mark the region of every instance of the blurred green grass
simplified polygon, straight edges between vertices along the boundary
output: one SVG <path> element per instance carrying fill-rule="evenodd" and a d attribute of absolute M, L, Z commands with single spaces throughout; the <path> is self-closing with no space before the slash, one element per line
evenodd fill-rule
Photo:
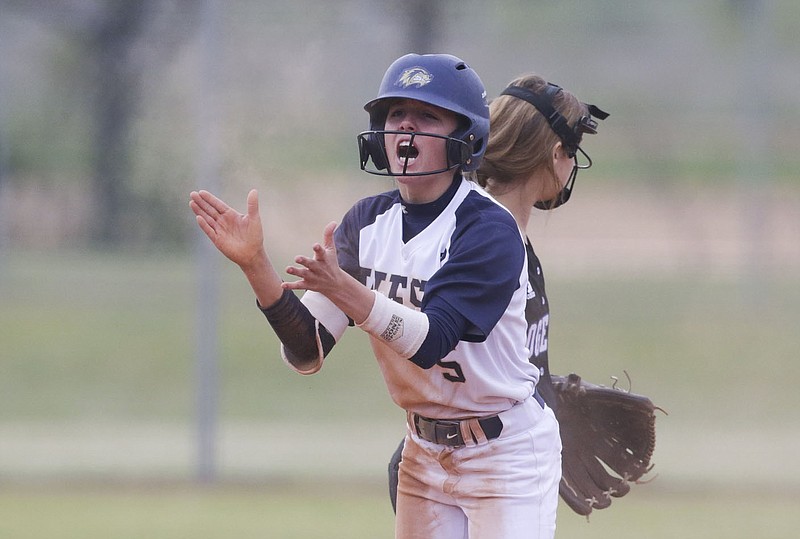
<path fill-rule="evenodd" d="M 172 539 L 190 537 L 197 539 L 249 538 L 312 539 L 320 538 L 375 539 L 393 537 L 393 516 L 384 492 L 369 486 L 346 488 L 321 485 L 314 489 L 249 487 L 199 488 L 173 487 L 95 487 L 0 490 L 0 535 L 17 539 L 75 539 L 126 538 Z M 800 523 L 793 499 L 778 492 L 766 493 L 735 492 L 711 496 L 706 493 L 688 493 L 643 491 L 614 502 L 610 508 L 594 512 L 588 520 L 573 513 L 562 503 L 559 510 L 557 537 L 637 539 L 644 537 L 655 539 L 753 539 L 786 539 L 796 536 Z"/>

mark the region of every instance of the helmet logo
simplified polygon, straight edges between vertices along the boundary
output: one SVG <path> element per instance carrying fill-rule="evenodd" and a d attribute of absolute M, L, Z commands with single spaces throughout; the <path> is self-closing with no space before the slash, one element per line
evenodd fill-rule
<path fill-rule="evenodd" d="M 396 85 L 406 88 L 411 86 L 415 86 L 419 88 L 428 84 L 433 80 L 433 75 L 425 69 L 421 67 L 413 67 L 403 71 L 403 72 L 398 79 Z"/>

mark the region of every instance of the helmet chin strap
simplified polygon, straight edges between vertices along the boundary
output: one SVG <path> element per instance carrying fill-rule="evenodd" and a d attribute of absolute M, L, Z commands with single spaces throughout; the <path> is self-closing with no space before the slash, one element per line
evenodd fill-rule
<path fill-rule="evenodd" d="M 552 199 L 545 201 L 538 201 L 534 203 L 534 207 L 541 210 L 549 210 L 554 209 L 566 203 L 570 198 L 579 168 L 576 163 L 573 167 L 572 171 L 568 180 L 557 196 Z"/>

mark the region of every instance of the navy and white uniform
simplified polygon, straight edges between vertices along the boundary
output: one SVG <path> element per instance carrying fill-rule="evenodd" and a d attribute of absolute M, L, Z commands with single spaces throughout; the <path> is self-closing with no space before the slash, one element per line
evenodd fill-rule
<path fill-rule="evenodd" d="M 548 538 L 553 537 L 560 476 L 560 439 L 554 413 L 533 396 L 540 372 L 529 360 L 528 343 L 541 348 L 548 320 L 528 340 L 525 307 L 534 291 L 529 285 L 525 240 L 511 214 L 481 188 L 457 175 L 447 192 L 435 202 L 420 205 L 406 204 L 397 190 L 360 200 L 346 213 L 335 234 L 339 265 L 362 283 L 402 305 L 424 312 L 455 310 L 469 322 L 454 348 L 445 354 L 426 341 L 412 357 L 402 357 L 376 335 L 369 337 L 392 399 L 408 413 L 408 429 L 400 467 L 397 501 L 396 537 L 445 538 Z M 318 340 L 326 353 L 352 322 L 319 292 L 307 291 L 302 300 L 322 328 Z"/>
<path fill-rule="evenodd" d="M 442 209 L 443 201 L 420 205 L 405 204 L 397 191 L 362 200 L 351 209 L 340 224 L 336 238 L 340 266 L 371 288 L 404 305 L 424 310 L 430 298 L 437 295 L 468 318 L 471 326 L 453 351 L 429 369 L 423 370 L 413 361 L 401 359 L 379 339 L 372 338 L 372 344 L 393 400 L 403 409 L 431 418 L 443 419 L 472 417 L 500 412 L 531 397 L 539 374 L 527 360 L 524 336 L 526 323 L 519 315 L 526 300 L 527 270 L 522 239 L 513 217 L 472 182 L 456 181 L 443 198 L 452 197 Z"/>

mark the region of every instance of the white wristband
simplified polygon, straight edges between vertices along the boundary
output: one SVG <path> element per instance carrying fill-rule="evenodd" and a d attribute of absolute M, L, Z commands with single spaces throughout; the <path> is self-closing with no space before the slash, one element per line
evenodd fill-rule
<path fill-rule="evenodd" d="M 428 332 L 429 324 L 427 316 L 421 312 L 404 306 L 390 299 L 377 291 L 373 291 L 375 298 L 373 306 L 368 316 L 358 327 L 384 342 L 394 351 L 406 359 L 414 355 L 423 342 Z"/>

